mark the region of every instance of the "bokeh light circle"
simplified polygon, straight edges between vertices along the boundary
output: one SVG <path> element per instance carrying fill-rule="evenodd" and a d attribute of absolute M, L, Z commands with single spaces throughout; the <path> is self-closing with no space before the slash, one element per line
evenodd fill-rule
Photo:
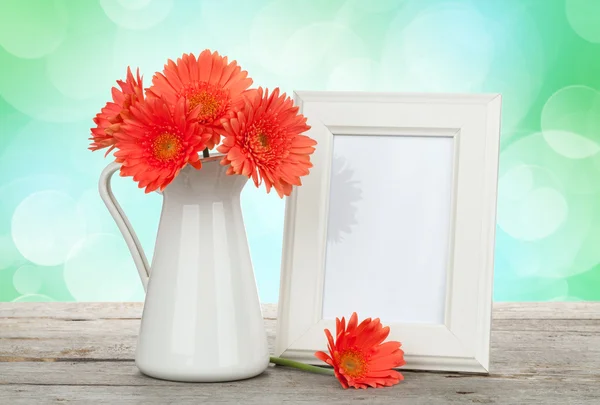
<path fill-rule="evenodd" d="M 595 170 L 600 174 L 600 154 L 596 154 L 592 160 L 592 165 Z"/>
<path fill-rule="evenodd" d="M 493 36 L 495 48 L 495 57 L 488 74 L 480 89 L 475 90 L 490 93 L 502 93 L 502 139 L 505 143 L 520 127 L 532 108 L 536 103 L 543 84 L 547 81 L 548 71 L 547 53 L 543 51 L 545 44 L 542 39 L 537 15 L 526 8 L 513 8 L 510 13 L 500 14 L 493 22 Z"/>
<path fill-rule="evenodd" d="M 355 55 L 360 56 L 364 50 L 364 45 L 361 39 L 349 28 L 340 23 L 315 23 L 301 28 L 292 35 L 280 55 L 279 61 L 284 73 L 291 76 L 300 76 L 308 73 L 325 61 L 332 60 L 338 60 L 343 56 Z"/>
<path fill-rule="evenodd" d="M 279 86 L 283 88 L 287 78 L 294 78 L 294 86 L 302 87 L 315 80 L 308 80 L 307 76 L 317 76 L 326 77 L 331 67 L 341 60 L 352 57 L 365 57 L 367 52 L 363 39 L 341 20 L 327 17 L 337 9 L 334 4 L 327 2 L 319 3 L 319 7 L 304 2 L 271 2 L 262 8 L 253 19 L 249 37 L 249 55 L 266 70 L 279 76 Z"/>
<path fill-rule="evenodd" d="M 367 58 L 350 58 L 342 61 L 332 69 L 327 86 L 327 90 L 352 91 L 371 91 L 375 90 L 375 79 L 379 70 L 379 65 L 371 59 Z"/>
<path fill-rule="evenodd" d="M 179 39 L 176 44 L 182 46 L 186 51 L 196 54 L 206 48 L 213 50 L 218 50 L 220 54 L 229 55 L 229 60 L 237 60 L 244 69 L 249 71 L 252 78 L 256 79 L 257 70 L 255 68 L 248 70 L 250 61 L 258 56 L 250 47 L 250 26 L 261 13 L 266 5 L 275 3 L 270 0 L 254 0 L 250 1 L 228 0 L 221 0 L 217 1 L 204 1 L 188 4 L 189 20 L 179 28 Z M 227 15 L 227 24 L 223 24 L 222 19 L 215 18 L 216 15 Z M 202 44 L 199 43 L 198 38 L 202 38 Z M 309 6 L 305 1 L 302 6 Z M 288 3 L 291 7 L 295 3 Z"/>
<path fill-rule="evenodd" d="M 566 157 L 573 159 L 583 159 L 597 154 L 600 150 L 598 143 L 573 132 L 561 131 L 551 131 L 544 131 L 544 137 L 549 146 L 553 148 L 558 153 Z"/>
<path fill-rule="evenodd" d="M 100 4 L 107 16 L 116 24 L 124 28 L 134 30 L 144 30 L 152 27 L 163 21 L 170 13 L 173 7 L 173 0 L 138 0 L 134 1 L 112 0 L 100 0 Z"/>
<path fill-rule="evenodd" d="M 34 59 L 42 57 L 51 53 L 58 47 L 65 38 L 68 20 L 65 2 L 61 0 L 50 1 L 46 0 L 3 0 L 0 15 L 0 45 L 10 53 L 20 58 Z"/>
<path fill-rule="evenodd" d="M 16 209 L 12 218 L 12 237 L 15 244 L 22 255 L 33 263 L 45 266 L 55 266 L 63 263 L 72 247 L 85 235 L 85 223 L 78 214 L 76 203 L 70 196 L 62 192 L 50 190 L 35 193 L 23 200 Z"/>
<path fill-rule="evenodd" d="M 38 293 L 42 286 L 42 280 L 39 267 L 30 264 L 26 264 L 18 268 L 13 275 L 13 285 L 16 290 L 21 294 L 33 294 Z"/>
<path fill-rule="evenodd" d="M 64 266 L 64 279 L 68 289 L 75 299 L 79 301 L 130 301 L 141 285 L 138 273 L 126 245 L 122 237 L 110 234 L 91 234 L 77 244 L 69 254 Z"/>
<path fill-rule="evenodd" d="M 77 209 L 81 217 L 85 219 L 86 227 L 86 231 L 88 234 L 95 233 L 111 233 L 118 234 L 118 229 L 107 208 L 99 195 L 98 191 L 96 188 L 85 190 L 77 201 Z"/>
<path fill-rule="evenodd" d="M 47 58 L 46 67 L 47 80 L 63 95 L 73 100 L 79 100 L 110 99 L 110 87 L 117 86 L 116 79 L 126 79 L 126 66 L 116 66 L 112 62 L 114 32 L 106 32 L 101 35 L 94 31 L 82 32 L 77 35 L 69 36 L 54 53 Z M 103 55 L 104 63 L 98 63 L 97 55 Z M 78 70 L 80 74 L 73 74 L 74 68 Z M 103 105 L 99 104 L 99 108 Z"/>
<path fill-rule="evenodd" d="M 197 55 L 205 48 L 200 48 L 197 38 L 204 35 L 192 35 L 188 40 L 189 46 L 185 46 L 182 40 L 174 40 L 172 26 L 163 24 L 149 30 L 142 31 L 120 28 L 116 30 L 110 52 L 115 66 L 120 66 L 122 70 L 119 74 L 124 80 L 126 72 L 126 67 L 130 66 L 134 73 L 139 68 L 144 88 L 152 85 L 153 72 L 162 71 L 168 59 L 176 60 L 184 53 L 193 53 Z M 149 42 L 153 43 L 151 47 L 144 46 Z"/>
<path fill-rule="evenodd" d="M 537 255 L 531 255 L 513 254 L 506 258 L 507 263 L 509 264 L 510 268 L 515 275 L 520 278 L 533 278 L 543 276 L 544 272 L 542 266 L 543 266 L 541 258 Z"/>
<path fill-rule="evenodd" d="M 562 279 L 587 272 L 600 262 L 600 214 L 594 201 L 600 193 L 600 189 L 578 179 L 588 177 L 593 165 L 593 159 L 571 159 L 557 153 L 548 145 L 542 133 L 536 132 L 519 138 L 502 150 L 498 191 L 498 203 L 497 256 L 500 263 L 504 263 L 514 277 L 532 279 Z"/>
<path fill-rule="evenodd" d="M 526 196 L 528 192 L 532 189 L 534 182 L 533 177 L 532 168 L 527 165 L 519 165 L 514 167 L 501 177 L 499 178 L 498 185 L 500 195 L 503 199 L 511 201 L 517 201 Z"/>
<path fill-rule="evenodd" d="M 90 122 L 94 114 L 103 106 L 104 100 L 110 97 L 109 85 L 103 89 L 104 97 L 82 100 L 73 99 L 60 92 L 48 79 L 47 64 L 47 59 L 28 60 L 15 58 L 8 54 L 0 47 L 0 66 L 10 66 L 9 74 L 0 74 L 0 96 L 15 109 L 37 120 L 48 122 L 58 122 L 62 123 L 83 120 Z M 89 81 L 100 82 L 107 78 L 106 73 L 92 80 L 81 72 L 73 74 L 71 68 L 58 61 L 58 69 L 62 69 L 62 74 L 69 75 L 79 83 L 84 79 Z M 79 65 L 79 60 L 75 63 Z M 114 78 L 110 83 L 114 83 Z"/>
<path fill-rule="evenodd" d="M 117 0 L 120 6 L 121 6 L 126 9 L 131 10 L 138 10 L 143 8 L 147 6 L 152 0 Z"/>
<path fill-rule="evenodd" d="M 389 12 L 402 6 L 404 2 L 403 0 L 354 0 L 353 4 L 357 9 L 361 11 L 365 11 L 371 13 L 380 13 Z"/>
<path fill-rule="evenodd" d="M 567 19 L 572 29 L 583 39 L 593 43 L 600 43 L 600 22 L 599 18 L 600 14 L 600 2 L 595 0 L 566 0 L 565 3 Z"/>
<path fill-rule="evenodd" d="M 26 174 L 24 173 L 26 169 L 21 170 L 20 166 L 15 165 L 17 173 L 24 174 L 25 177 L 7 178 L 7 183 L 0 185 L 0 212 L 6 215 L 0 215 L 0 235 L 4 235 L 10 239 L 10 245 L 16 250 L 19 257 L 22 257 L 14 245 L 11 234 L 12 215 L 23 200 L 34 193 L 43 190 L 57 190 L 62 191 L 68 194 L 72 192 L 74 177 L 70 178 L 58 175 L 32 174 Z M 4 173 L 3 169 L 10 170 L 11 166 L 10 162 L 16 162 L 18 159 L 10 160 L 10 155 L 0 154 L 0 173 Z M 9 163 L 4 165 L 8 159 Z"/>
<path fill-rule="evenodd" d="M 79 136 L 71 136 L 69 144 L 62 148 L 63 153 L 68 153 L 68 156 L 65 156 L 65 160 L 76 173 L 82 175 L 86 175 L 92 179 L 98 178 L 106 166 L 114 161 L 114 156 L 111 154 L 105 157 L 106 149 L 99 150 L 92 153 L 88 148 L 91 142 L 87 137 L 83 136 L 92 132 L 87 128 L 83 128 L 76 132 Z M 91 127 L 93 123 L 87 126 Z M 75 134 L 75 131 L 70 132 Z M 95 194 L 98 194 L 97 189 Z"/>
<path fill-rule="evenodd" d="M 456 3 L 446 3 L 432 6 L 418 13 L 410 21 L 403 8 L 399 10 L 397 16 L 390 25 L 382 55 L 382 80 L 404 90 L 417 91 L 467 91 L 478 90 L 486 79 L 494 58 L 494 42 L 489 29 L 489 23 L 475 8 Z"/>
<path fill-rule="evenodd" d="M 14 302 L 53 302 L 56 300 L 51 297 L 46 295 L 40 294 L 25 294 L 11 301 Z"/>
<path fill-rule="evenodd" d="M 2 139 L 3 149 L 0 153 L 0 173 L 10 173 L 12 178 L 2 178 L 11 181 L 15 176 L 28 175 L 35 178 L 33 191 L 55 189 L 52 185 L 45 182 L 48 177 L 62 175 L 68 182 L 74 182 L 78 180 L 77 175 L 70 161 L 69 153 L 74 143 L 80 146 L 80 154 L 87 157 L 90 162 L 91 152 L 86 148 L 90 145 L 88 139 L 91 125 L 87 122 L 80 123 L 62 124 L 51 123 L 37 120 L 31 120 L 25 125 L 14 131 L 8 139 Z M 48 171 L 53 175 L 45 175 L 46 168 L 52 168 Z M 103 152 L 98 152 L 96 157 L 100 158 Z M 98 176 L 99 172 L 95 172 L 94 177 Z M 25 153 L 28 159 L 23 158 Z M 31 164 L 34 160 L 36 165 Z M 21 199 L 28 195 L 24 194 Z M 22 190 L 18 190 L 21 195 Z"/>
<path fill-rule="evenodd" d="M 498 225 L 513 238 L 525 241 L 532 241 L 544 238 L 554 233 L 567 218 L 569 209 L 566 200 L 559 190 L 549 187 L 534 187 L 531 170 L 522 166 L 508 172 L 499 181 L 500 208 L 498 214 Z"/>
<path fill-rule="evenodd" d="M 546 141 L 551 148 L 563 156 L 573 159 L 583 159 L 597 154 L 600 150 L 599 142 L 600 138 L 600 92 L 587 86 L 576 85 L 563 88 L 554 93 L 546 102 L 543 108 L 541 116 L 541 127 Z"/>
<path fill-rule="evenodd" d="M 8 269 L 17 262 L 22 259 L 22 257 L 15 245 L 10 234 L 5 235 L 0 235 L 0 271 L 4 269 Z"/>

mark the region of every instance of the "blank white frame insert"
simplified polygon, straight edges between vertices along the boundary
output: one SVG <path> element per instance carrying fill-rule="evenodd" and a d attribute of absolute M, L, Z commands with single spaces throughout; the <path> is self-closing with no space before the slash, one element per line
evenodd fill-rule
<path fill-rule="evenodd" d="M 444 324 L 446 268 L 449 253 L 453 162 L 453 137 L 334 135 L 333 158 L 331 175 L 323 309 L 323 318 L 333 320 L 338 316 L 359 310 L 362 317 L 380 317 L 384 323 L 405 322 Z"/>
<path fill-rule="evenodd" d="M 307 134 L 319 142 L 312 158 L 314 168 L 287 200 L 276 348 L 276 355 L 315 364 L 321 364 L 313 355 L 316 350 L 327 350 L 323 328 L 335 329 L 335 318 L 358 312 L 360 318 L 379 317 L 391 328 L 389 339 L 402 341 L 407 364 L 404 368 L 485 373 L 489 371 L 489 354 L 501 98 L 498 94 L 483 95 L 314 92 L 298 92 L 294 99 L 312 127 Z"/>

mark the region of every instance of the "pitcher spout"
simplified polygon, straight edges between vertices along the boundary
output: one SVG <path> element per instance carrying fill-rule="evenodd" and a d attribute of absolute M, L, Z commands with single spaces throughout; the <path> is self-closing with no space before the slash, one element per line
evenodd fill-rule
<path fill-rule="evenodd" d="M 202 160 L 202 169 L 196 169 L 190 165 L 183 168 L 175 178 L 163 192 L 165 196 L 175 196 L 186 199 L 191 198 L 206 198 L 214 200 L 220 200 L 239 196 L 248 179 L 243 176 L 232 176 L 226 174 L 227 168 L 219 163 L 223 156 L 213 156 Z"/>

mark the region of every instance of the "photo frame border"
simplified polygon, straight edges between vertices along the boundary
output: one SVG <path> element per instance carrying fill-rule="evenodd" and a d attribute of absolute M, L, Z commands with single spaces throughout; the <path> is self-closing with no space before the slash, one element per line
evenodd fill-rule
<path fill-rule="evenodd" d="M 333 154 L 333 139 L 335 135 L 441 136 L 454 138 L 453 181 L 451 216 L 450 252 L 446 276 L 446 301 L 444 323 L 439 325 L 415 323 L 387 323 L 390 327 L 389 339 L 403 342 L 406 362 L 404 369 L 489 373 L 489 362 L 498 169 L 501 101 L 500 94 L 435 94 L 401 93 L 311 92 L 295 92 L 293 99 L 312 127 L 306 134 L 319 142 L 311 160 L 314 165 L 310 175 L 303 179 L 303 186 L 294 189 L 286 204 L 284 235 L 275 355 L 312 364 L 322 364 L 314 355 L 315 350 L 326 351 L 325 328 L 335 331 L 335 321 L 322 318 L 330 183 Z"/>

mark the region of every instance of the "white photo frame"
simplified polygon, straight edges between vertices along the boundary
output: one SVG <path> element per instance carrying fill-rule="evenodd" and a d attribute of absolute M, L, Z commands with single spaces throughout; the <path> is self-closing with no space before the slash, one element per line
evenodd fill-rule
<path fill-rule="evenodd" d="M 316 350 L 326 351 L 325 328 L 335 331 L 335 318 L 358 312 L 359 318 L 378 317 L 392 330 L 388 339 L 402 341 L 408 369 L 488 373 L 489 359 L 501 99 L 499 94 L 480 95 L 318 92 L 296 92 L 295 101 L 311 126 L 308 135 L 318 142 L 311 173 L 287 200 L 275 355 L 314 364 L 322 364 L 313 356 Z"/>

